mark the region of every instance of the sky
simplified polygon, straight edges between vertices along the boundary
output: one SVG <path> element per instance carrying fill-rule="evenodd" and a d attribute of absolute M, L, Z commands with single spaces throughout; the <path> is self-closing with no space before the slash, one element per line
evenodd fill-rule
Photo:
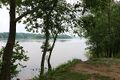
<path fill-rule="evenodd" d="M 0 32 L 9 32 L 9 11 L 4 8 L 2 9 L 0 9 Z M 21 22 L 21 24 L 17 24 L 17 32 L 27 32 L 25 29 L 25 24 L 24 26 Z M 73 3 L 79 1 L 77 0 L 67 0 L 67 2 L 73 4 Z"/>
<path fill-rule="evenodd" d="M 9 32 L 9 11 L 4 8 L 2 9 L 0 9 L 0 32 Z M 25 29 L 25 25 L 21 24 L 17 24 L 17 32 L 27 32 Z M 67 2 L 73 4 L 74 3 L 78 3 L 76 2 L 80 0 L 67 0 Z M 116 0 L 116 1 L 120 1 L 120 0 Z"/>
<path fill-rule="evenodd" d="M 0 32 L 9 32 L 9 11 L 4 8 L 2 9 L 0 9 Z M 25 27 L 25 25 L 21 24 L 17 24 L 17 32 L 26 32 Z"/>

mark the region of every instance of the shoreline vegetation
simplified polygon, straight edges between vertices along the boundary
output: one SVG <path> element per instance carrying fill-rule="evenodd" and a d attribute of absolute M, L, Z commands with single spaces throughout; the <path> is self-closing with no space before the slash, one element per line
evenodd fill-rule
<path fill-rule="evenodd" d="M 84 61 L 84 62 L 80 60 L 76 59 L 72 60 L 73 61 L 68 61 L 68 62 L 59 66 L 51 71 L 49 71 L 46 73 L 44 75 L 42 80 L 114 80 L 119 80 L 120 78 L 120 67 L 119 69 L 120 63 L 120 59 L 110 58 L 93 58 L 87 61 Z M 31 80 L 40 80 L 42 79 L 37 78 L 39 77 L 35 77 Z"/>
<path fill-rule="evenodd" d="M 39 34 L 27 33 L 16 33 L 16 38 L 17 40 L 24 39 L 45 39 L 45 36 L 43 34 Z M 71 39 L 75 37 L 65 34 L 60 34 L 59 36 L 58 34 L 58 39 Z M 6 40 L 8 37 L 8 32 L 2 32 L 4 33 L 0 33 L 0 39 L 2 40 Z M 52 36 L 51 37 L 52 39 Z"/>

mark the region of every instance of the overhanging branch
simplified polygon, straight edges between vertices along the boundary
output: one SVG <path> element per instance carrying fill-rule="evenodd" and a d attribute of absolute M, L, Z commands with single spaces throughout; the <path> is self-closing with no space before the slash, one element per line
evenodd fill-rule
<path fill-rule="evenodd" d="M 16 18 L 15 22 L 19 21 L 21 19 L 29 14 L 30 14 L 34 12 L 40 8 L 38 7 L 35 8 L 31 10 L 29 10 L 25 12 L 18 17 Z"/>

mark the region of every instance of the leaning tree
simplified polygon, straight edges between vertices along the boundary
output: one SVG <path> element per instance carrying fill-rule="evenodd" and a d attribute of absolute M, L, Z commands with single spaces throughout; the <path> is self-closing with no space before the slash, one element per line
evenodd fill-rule
<path fill-rule="evenodd" d="M 56 40 L 59 33 L 60 34 L 66 32 L 68 32 L 70 28 L 72 30 L 73 27 L 78 25 L 78 22 L 77 22 L 80 16 L 77 15 L 77 14 L 79 10 L 77 12 L 75 11 L 73 6 L 69 4 L 64 0 L 59 1 L 57 0 L 52 0 L 50 1 L 45 1 L 41 7 L 41 10 L 36 13 L 29 15 L 27 19 L 23 21 L 26 25 L 27 24 L 26 28 L 28 31 L 37 32 L 40 30 L 40 32 L 44 34 L 45 36 L 45 41 L 43 43 L 42 48 L 41 46 L 42 50 L 42 54 L 41 67 L 40 76 L 42 76 L 44 72 L 44 66 L 46 54 L 48 53 L 48 61 L 47 59 L 48 65 L 48 70 L 51 70 L 52 68 L 50 62 L 51 57 L 53 49 L 55 45 Z M 53 43 L 50 42 L 50 41 L 52 35 Z"/>

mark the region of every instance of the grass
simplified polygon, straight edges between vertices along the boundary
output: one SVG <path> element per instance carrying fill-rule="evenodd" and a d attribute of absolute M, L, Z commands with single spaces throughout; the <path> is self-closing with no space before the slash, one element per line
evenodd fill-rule
<path fill-rule="evenodd" d="M 108 77 L 103 76 L 96 74 L 89 74 L 81 72 L 74 72 L 70 70 L 70 67 L 74 66 L 75 64 L 80 63 L 80 60 L 79 60 L 73 59 L 75 60 L 70 61 L 67 63 L 61 65 L 55 69 L 53 69 L 53 70 L 48 72 L 44 75 L 42 79 L 37 78 L 37 77 L 32 80 L 112 80 Z M 100 61 L 97 59 L 93 59 L 88 61 L 87 62 L 87 63 L 92 64 L 103 64 L 105 63 L 103 62 L 108 63 L 110 62 L 106 59 L 102 60 L 104 59 L 100 59 Z M 113 61 L 112 61 L 113 63 L 115 62 Z M 106 62 L 107 61 L 109 62 Z"/>
<path fill-rule="evenodd" d="M 89 77 L 90 76 L 85 74 L 72 72 L 67 71 L 69 72 L 66 71 L 66 72 L 54 75 L 54 77 L 55 75 L 54 80 L 87 80 Z"/>
<path fill-rule="evenodd" d="M 93 58 L 87 61 L 86 62 L 86 63 L 94 65 L 101 64 L 107 65 L 111 65 L 120 63 L 120 59 L 112 58 Z"/>

